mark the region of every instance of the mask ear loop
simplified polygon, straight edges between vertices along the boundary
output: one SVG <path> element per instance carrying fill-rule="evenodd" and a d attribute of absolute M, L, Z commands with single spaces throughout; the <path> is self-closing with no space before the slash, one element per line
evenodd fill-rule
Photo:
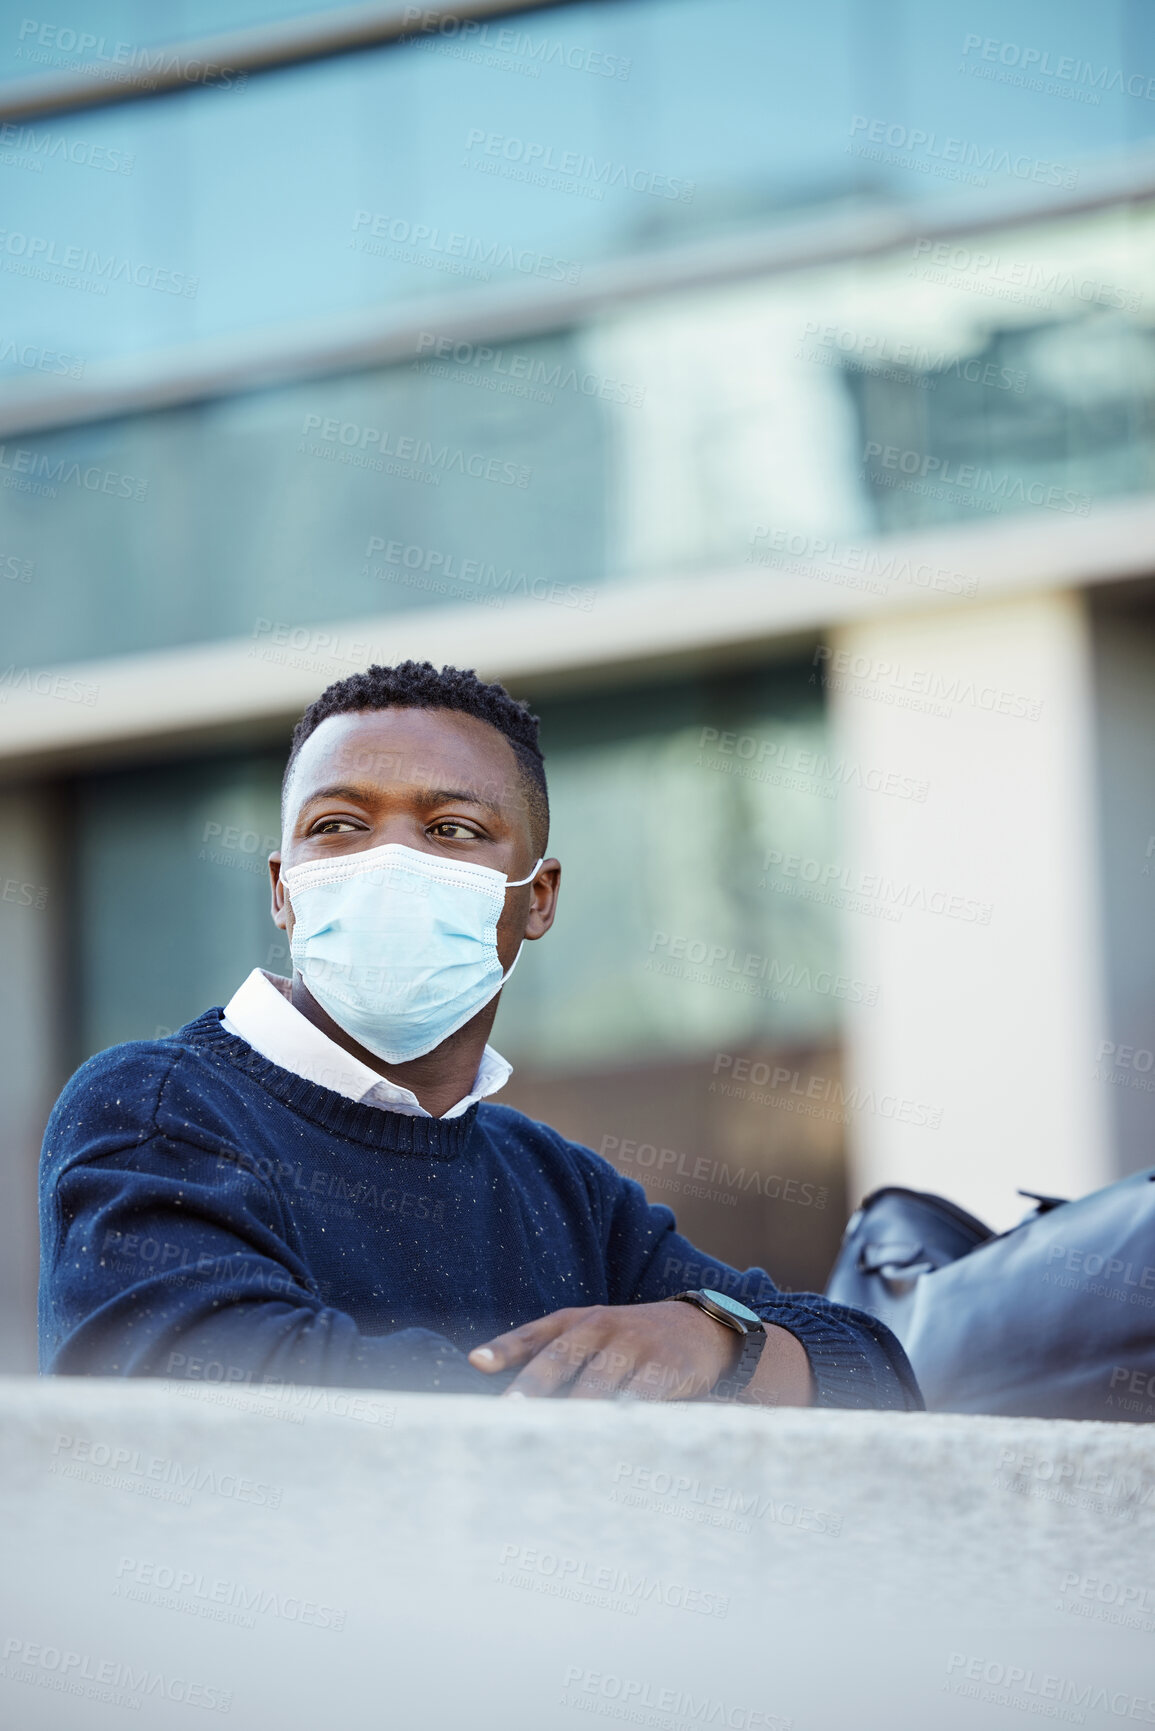
<path fill-rule="evenodd" d="M 544 856 L 541 856 L 538 860 L 527 877 L 521 880 L 507 880 L 506 885 L 506 889 L 513 887 L 521 887 L 533 881 L 544 861 Z"/>
<path fill-rule="evenodd" d="M 544 856 L 541 856 L 526 879 L 511 881 L 507 880 L 506 888 L 513 887 L 521 887 L 533 881 L 544 861 Z M 508 970 L 503 974 L 497 990 L 501 989 L 513 973 L 524 947 L 524 939 L 523 939 Z"/>

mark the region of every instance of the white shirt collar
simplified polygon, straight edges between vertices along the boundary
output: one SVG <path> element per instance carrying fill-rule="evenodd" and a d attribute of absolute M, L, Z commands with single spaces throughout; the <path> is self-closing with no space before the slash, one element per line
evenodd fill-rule
<path fill-rule="evenodd" d="M 290 997 L 290 981 L 255 967 L 230 1000 L 221 1019 L 224 1029 L 245 1041 L 263 1057 L 294 1074 L 361 1103 L 416 1117 L 431 1117 L 412 1091 L 391 1081 L 347 1053 L 294 1007 Z M 485 1046 L 471 1092 L 441 1116 L 445 1119 L 458 1118 L 475 1102 L 500 1090 L 512 1074 L 512 1067 L 495 1049 Z"/>

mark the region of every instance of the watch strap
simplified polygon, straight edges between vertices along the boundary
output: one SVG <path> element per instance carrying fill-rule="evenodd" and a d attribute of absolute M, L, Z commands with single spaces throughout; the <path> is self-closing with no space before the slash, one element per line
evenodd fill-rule
<path fill-rule="evenodd" d="M 734 1317 L 714 1304 L 705 1302 L 709 1296 L 700 1290 L 689 1290 L 671 1296 L 676 1300 L 691 1303 L 725 1327 L 742 1335 L 742 1347 L 737 1361 L 732 1370 L 715 1384 L 709 1398 L 713 1400 L 733 1400 L 745 1390 L 756 1372 L 766 1341 L 766 1328 L 762 1319 L 757 1319 L 757 1327 Z"/>
<path fill-rule="evenodd" d="M 757 1371 L 767 1339 L 765 1327 L 749 1330 L 743 1340 L 741 1352 L 733 1370 L 716 1384 L 711 1397 L 715 1400 L 734 1400 L 745 1391 Z"/>

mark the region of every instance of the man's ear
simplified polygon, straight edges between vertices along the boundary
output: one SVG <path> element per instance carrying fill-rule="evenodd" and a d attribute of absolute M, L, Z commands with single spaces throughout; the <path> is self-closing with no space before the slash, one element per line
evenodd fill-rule
<path fill-rule="evenodd" d="M 561 877 L 561 864 L 557 859 L 551 858 L 544 861 L 530 887 L 531 900 L 524 933 L 526 941 L 533 941 L 545 935 L 554 922 Z"/>
<path fill-rule="evenodd" d="M 281 877 L 282 855 L 277 851 L 270 855 L 268 860 L 271 888 L 271 911 L 274 924 L 280 929 L 288 930 L 289 908 L 285 887 Z"/>

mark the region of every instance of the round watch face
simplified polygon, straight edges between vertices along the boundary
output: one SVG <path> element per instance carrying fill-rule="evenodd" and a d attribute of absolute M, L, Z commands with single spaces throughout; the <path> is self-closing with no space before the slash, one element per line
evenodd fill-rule
<path fill-rule="evenodd" d="M 761 1321 L 757 1314 L 743 1304 L 727 1295 L 713 1289 L 703 1288 L 702 1292 L 718 1306 L 745 1323 L 759 1325 Z"/>

